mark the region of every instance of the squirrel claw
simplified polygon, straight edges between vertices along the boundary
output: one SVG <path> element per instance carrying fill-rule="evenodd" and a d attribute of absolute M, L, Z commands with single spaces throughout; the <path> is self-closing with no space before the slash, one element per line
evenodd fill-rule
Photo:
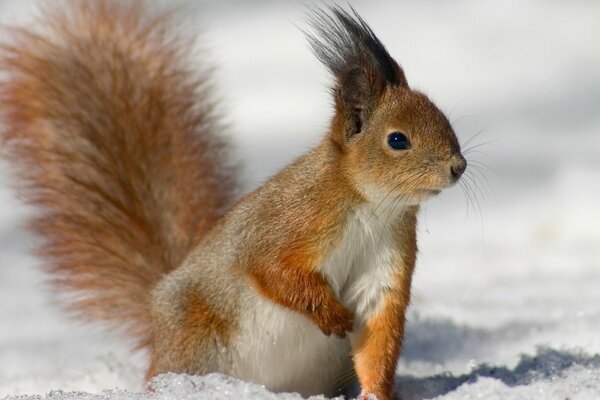
<path fill-rule="evenodd" d="M 348 332 L 352 332 L 353 328 L 353 313 L 338 302 L 337 304 L 326 307 L 322 307 L 318 311 L 311 314 L 311 318 L 326 336 L 330 336 L 332 333 L 341 338 L 345 338 L 347 333 Z"/>

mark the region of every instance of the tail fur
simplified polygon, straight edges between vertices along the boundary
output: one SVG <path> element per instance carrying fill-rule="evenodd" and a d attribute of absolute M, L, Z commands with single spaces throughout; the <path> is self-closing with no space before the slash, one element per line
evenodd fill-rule
<path fill-rule="evenodd" d="M 147 15 L 140 2 L 97 1 L 63 2 L 63 10 L 56 6 L 44 9 L 40 29 L 14 28 L 9 31 L 10 42 L 1 46 L 0 69 L 4 76 L 0 88 L 0 112 L 3 118 L 0 138 L 3 153 L 17 168 L 22 196 L 41 210 L 32 222 L 33 229 L 45 240 L 40 252 L 55 284 L 75 295 L 71 308 L 83 317 L 103 320 L 124 329 L 141 347 L 148 343 L 150 331 L 149 297 L 151 290 L 164 274 L 175 268 L 219 218 L 230 201 L 235 184 L 231 169 L 223 153 L 221 139 L 214 135 L 219 131 L 206 75 L 193 73 L 184 61 L 191 44 L 170 33 L 170 17 L 164 14 Z"/>

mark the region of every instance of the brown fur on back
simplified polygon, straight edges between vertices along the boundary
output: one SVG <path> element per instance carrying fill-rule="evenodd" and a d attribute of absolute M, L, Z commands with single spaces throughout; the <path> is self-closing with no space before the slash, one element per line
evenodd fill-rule
<path fill-rule="evenodd" d="M 185 56 L 191 45 L 168 33 L 169 18 L 163 14 L 149 15 L 141 10 L 142 2 L 83 1 L 67 7 L 47 7 L 39 26 L 48 27 L 43 31 L 25 28 L 11 29 L 10 36 L 15 40 L 2 46 L 0 70 L 7 75 L 0 87 L 0 112 L 3 118 L 0 138 L 3 153 L 17 166 L 22 197 L 42 209 L 32 222 L 35 231 L 45 239 L 40 251 L 55 284 L 77 295 L 71 306 L 85 318 L 105 320 L 125 329 L 141 345 L 147 345 L 150 325 L 149 299 L 151 290 L 163 275 L 176 267 L 220 217 L 231 200 L 235 180 L 221 153 L 221 140 L 214 136 L 219 127 L 213 116 L 213 105 L 205 76 L 199 76 L 186 67 Z"/>

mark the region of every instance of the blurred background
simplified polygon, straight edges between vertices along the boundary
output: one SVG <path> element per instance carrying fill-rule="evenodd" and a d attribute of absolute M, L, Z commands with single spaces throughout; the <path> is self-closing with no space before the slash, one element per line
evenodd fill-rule
<path fill-rule="evenodd" d="M 398 364 L 398 379 L 406 398 L 455 397 L 472 390 L 506 394 L 540 390 L 538 386 L 569 395 L 577 388 L 597 398 L 600 394 L 600 42 L 600 1 L 471 0 L 373 1 L 352 0 L 353 5 L 403 67 L 411 86 L 426 92 L 449 117 L 465 149 L 470 164 L 463 188 L 457 187 L 426 203 L 421 213 L 419 233 L 420 250 L 403 356 Z M 242 163 L 245 190 L 251 190 L 318 141 L 326 131 L 331 111 L 328 74 L 311 53 L 299 29 L 308 7 L 325 3 L 310 1 L 204 1 L 177 1 L 182 10 L 182 31 L 199 36 L 198 43 L 210 51 L 194 58 L 197 63 L 211 62 L 233 156 Z M 141 389 L 145 356 L 128 352 L 124 343 L 94 327 L 82 326 L 68 319 L 46 287 L 30 251 L 35 241 L 23 228 L 28 210 L 16 200 L 5 164 L 0 164 L 0 396 L 60 389 L 98 392 L 106 388 Z M 4 23 L 30 23 L 36 1 L 0 0 L 0 20 Z M 504 367 L 504 378 L 490 375 L 482 364 Z"/>

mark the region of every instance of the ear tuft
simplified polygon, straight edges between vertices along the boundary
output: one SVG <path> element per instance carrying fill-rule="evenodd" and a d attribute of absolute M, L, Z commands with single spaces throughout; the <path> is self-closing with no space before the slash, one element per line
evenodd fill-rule
<path fill-rule="evenodd" d="M 366 23 L 352 7 L 350 13 L 334 5 L 326 10 L 318 9 L 312 12 L 309 19 L 311 29 L 304 32 L 317 58 L 326 66 L 336 79 L 334 91 L 336 106 L 336 118 L 341 136 L 337 135 L 338 141 L 347 140 L 360 132 L 375 108 L 378 100 L 388 86 L 399 86 L 408 87 L 403 71 Z"/>
<path fill-rule="evenodd" d="M 316 56 L 330 71 L 336 78 L 340 79 L 350 70 L 358 68 L 365 70 L 373 70 L 377 73 L 381 85 L 407 86 L 406 79 L 402 70 L 364 20 L 351 6 L 351 14 L 337 6 L 333 6 L 328 9 L 317 9 L 311 12 L 309 19 L 311 30 L 304 31 Z"/>

